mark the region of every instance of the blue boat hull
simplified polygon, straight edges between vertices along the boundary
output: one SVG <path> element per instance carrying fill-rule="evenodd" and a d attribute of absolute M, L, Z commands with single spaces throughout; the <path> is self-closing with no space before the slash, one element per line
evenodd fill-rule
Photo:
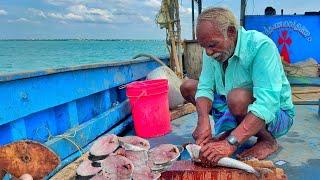
<path fill-rule="evenodd" d="M 159 66 L 158 63 L 149 59 L 129 61 L 119 63 L 94 64 L 76 67 L 14 74 L 0 75 L 0 98 L 1 102 L 0 111 L 0 146 L 12 142 L 25 139 L 33 140 L 44 144 L 55 152 L 61 158 L 61 163 L 57 169 L 51 175 L 78 157 L 84 152 L 88 150 L 90 144 L 98 137 L 106 133 L 113 133 L 118 134 L 131 127 L 132 127 L 131 111 L 125 93 L 125 88 L 121 87 L 130 82 L 142 79 L 152 70 Z M 167 62 L 168 58 L 162 58 L 163 61 Z"/>

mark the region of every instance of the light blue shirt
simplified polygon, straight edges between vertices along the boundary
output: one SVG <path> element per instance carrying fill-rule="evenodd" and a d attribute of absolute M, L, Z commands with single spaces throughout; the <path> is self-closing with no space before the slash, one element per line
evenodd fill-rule
<path fill-rule="evenodd" d="M 204 53 L 202 71 L 199 80 L 198 88 L 196 94 L 196 98 L 201 97 L 206 97 L 213 101 L 213 94 L 215 93 L 223 95 L 227 95 L 233 88 L 245 88 L 251 90 L 255 99 L 254 103 L 249 105 L 248 111 L 263 120 L 268 124 L 274 120 L 276 112 L 281 109 L 287 111 L 289 115 L 292 119 L 295 114 L 294 106 L 292 102 L 291 88 L 284 71 L 278 50 L 273 41 L 265 35 L 257 31 L 253 30 L 247 31 L 243 28 L 239 28 L 238 31 L 236 48 L 232 57 L 228 59 L 228 66 L 225 72 L 223 70 L 222 63 L 215 60 Z M 226 104 L 221 107 L 214 107 L 220 110 L 227 109 Z M 225 78 L 225 86 L 223 83 L 223 78 Z"/>

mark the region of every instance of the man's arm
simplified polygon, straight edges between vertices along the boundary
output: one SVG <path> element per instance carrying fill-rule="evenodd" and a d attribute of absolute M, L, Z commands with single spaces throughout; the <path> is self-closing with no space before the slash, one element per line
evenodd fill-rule
<path fill-rule="evenodd" d="M 203 62 L 201 74 L 199 78 L 199 82 L 195 98 L 196 100 L 196 105 L 198 116 L 198 121 L 197 126 L 192 135 L 196 141 L 197 144 L 202 145 L 212 138 L 210 121 L 209 120 L 209 112 L 210 114 L 213 99 L 214 83 L 214 64 L 213 59 L 212 59 L 204 54 L 203 57 Z"/>
<path fill-rule="evenodd" d="M 265 122 L 256 116 L 251 113 L 248 113 L 238 127 L 234 129 L 234 130 L 230 133 L 236 137 L 240 144 L 244 143 L 247 140 L 252 136 L 256 135 L 259 131 L 261 129 L 265 126 Z"/>
<path fill-rule="evenodd" d="M 200 97 L 196 99 L 196 106 L 198 114 L 198 121 L 197 126 L 193 134 L 194 139 L 196 140 L 196 144 L 198 144 L 201 146 L 206 143 L 212 138 L 210 121 L 209 118 L 209 114 L 211 110 L 212 102 L 211 100 L 205 97 Z"/>

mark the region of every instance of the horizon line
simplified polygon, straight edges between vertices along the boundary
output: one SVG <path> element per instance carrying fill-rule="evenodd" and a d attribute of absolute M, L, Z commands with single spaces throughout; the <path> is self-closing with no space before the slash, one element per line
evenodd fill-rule
<path fill-rule="evenodd" d="M 27 41 L 25 40 L 34 41 L 46 41 L 44 40 L 51 41 L 64 41 L 73 40 L 82 41 L 89 40 L 106 41 L 111 41 L 128 40 L 141 40 L 158 41 L 165 41 L 165 39 L 126 39 L 128 38 L 120 39 L 103 39 L 89 38 L 85 38 L 81 39 L 77 38 L 58 38 L 50 39 L 34 38 L 20 38 L 14 39 L 16 38 L 2 39 L 0 37 L 0 41 Z"/>

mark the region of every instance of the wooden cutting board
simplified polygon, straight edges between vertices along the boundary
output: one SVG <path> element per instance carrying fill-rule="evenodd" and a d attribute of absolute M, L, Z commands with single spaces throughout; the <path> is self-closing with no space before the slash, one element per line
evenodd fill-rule
<path fill-rule="evenodd" d="M 167 179 L 174 180 L 216 180 L 254 180 L 259 179 L 268 180 L 283 179 L 287 179 L 282 170 L 281 172 L 282 174 L 276 172 L 280 169 L 275 167 L 270 169 L 270 171 L 264 172 L 259 171 L 262 173 L 261 177 L 257 177 L 253 174 L 241 170 L 230 168 L 218 167 L 214 167 L 208 168 L 200 166 L 190 161 L 176 161 L 168 171 L 162 173 L 160 179 L 165 180 L 169 180 Z"/>

